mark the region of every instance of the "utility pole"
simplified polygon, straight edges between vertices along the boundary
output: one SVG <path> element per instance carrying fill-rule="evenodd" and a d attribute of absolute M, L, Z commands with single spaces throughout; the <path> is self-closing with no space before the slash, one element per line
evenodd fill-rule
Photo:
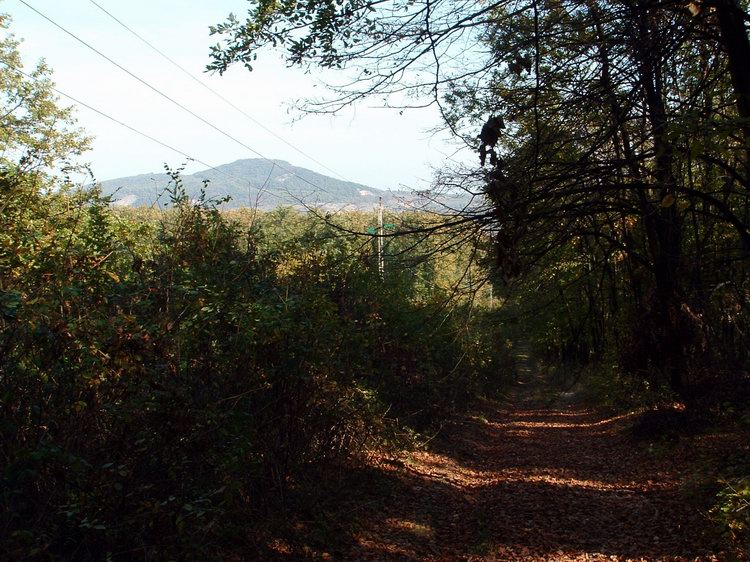
<path fill-rule="evenodd" d="M 383 253 L 384 245 L 384 240 L 383 238 L 384 234 L 383 211 L 383 198 L 379 196 L 378 220 L 378 269 L 381 280 L 384 276 L 384 257 Z"/>

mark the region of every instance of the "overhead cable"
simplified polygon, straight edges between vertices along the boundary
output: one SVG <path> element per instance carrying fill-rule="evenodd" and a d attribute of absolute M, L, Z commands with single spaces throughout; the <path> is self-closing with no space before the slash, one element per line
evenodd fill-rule
<path fill-rule="evenodd" d="M 32 6 L 25 0 L 18 0 L 23 4 L 53 25 L 122 71 L 154 92 L 193 117 L 254 154 L 270 163 L 275 164 L 278 168 L 299 179 L 310 186 L 315 190 L 320 192 L 329 193 L 329 192 L 307 179 L 275 161 L 274 161 L 262 154 L 258 151 L 217 126 L 157 88 L 147 81 L 126 68 L 75 34 L 56 22 L 46 15 Z"/>
<path fill-rule="evenodd" d="M 231 179 L 250 184 L 247 180 L 240 178 L 221 169 L 206 163 L 200 159 L 192 156 L 186 152 L 154 137 L 100 110 L 53 86 L 48 87 L 57 94 L 70 100 L 76 104 L 89 110 L 167 149 L 176 153 L 187 159 L 202 165 L 211 170 L 219 173 Z M 39 83 L 40 80 L 3 60 L 0 60 L 1 64 L 35 82 Z M 283 197 L 275 193 L 266 191 L 260 194 L 267 194 L 286 201 Z M 279 165 L 272 161 L 273 166 Z"/>
<path fill-rule="evenodd" d="M 200 79 L 161 50 L 94 0 L 88 1 L 103 12 L 118 24 L 195 82 L 219 99 L 228 106 L 241 114 L 250 121 L 301 155 L 342 179 L 345 181 L 350 181 L 345 177 L 339 173 L 288 141 L 238 106 Z"/>

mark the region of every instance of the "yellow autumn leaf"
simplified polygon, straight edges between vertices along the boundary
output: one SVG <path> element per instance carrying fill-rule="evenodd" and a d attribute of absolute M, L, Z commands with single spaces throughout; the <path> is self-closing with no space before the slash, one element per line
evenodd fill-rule
<path fill-rule="evenodd" d="M 673 194 L 667 194 L 662 200 L 660 206 L 663 208 L 667 208 L 673 206 L 676 201 L 676 196 Z"/>

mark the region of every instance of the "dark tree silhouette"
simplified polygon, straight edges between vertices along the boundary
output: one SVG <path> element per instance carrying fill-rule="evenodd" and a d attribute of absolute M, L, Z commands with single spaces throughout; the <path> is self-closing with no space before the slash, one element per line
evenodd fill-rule
<path fill-rule="evenodd" d="M 210 69 L 222 72 L 232 63 L 250 64 L 265 46 L 283 47 L 291 64 L 349 70 L 353 80 L 330 89 L 330 97 L 305 102 L 303 111 L 332 112 L 367 97 L 384 96 L 392 106 L 438 105 L 447 127 L 479 152 L 481 168 L 443 175 L 443 183 L 485 193 L 487 204 L 463 211 L 494 238 L 498 268 L 507 279 L 560 260 L 560 246 L 572 248 L 588 280 L 589 313 L 582 319 L 591 333 L 592 352 L 600 352 L 606 343 L 605 324 L 617 315 L 623 300 L 632 306 L 624 338 L 617 337 L 622 363 L 690 398 L 695 376 L 687 363 L 706 358 L 704 341 L 711 330 L 704 318 L 711 312 L 717 287 L 726 282 L 736 289 L 738 307 L 747 307 L 747 254 L 750 247 L 750 78 L 747 4 L 734 0 L 683 2 L 534 0 L 481 3 L 454 0 L 330 1 L 276 3 L 264 0 L 254 2 L 244 22 L 234 17 L 212 29 L 224 41 L 213 49 Z"/>

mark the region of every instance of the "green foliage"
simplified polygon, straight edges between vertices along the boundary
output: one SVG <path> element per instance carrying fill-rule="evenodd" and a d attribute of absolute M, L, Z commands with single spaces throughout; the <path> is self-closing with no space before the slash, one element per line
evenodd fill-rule
<path fill-rule="evenodd" d="M 178 172 L 170 172 L 170 209 L 165 212 L 114 210 L 97 194 L 62 185 L 54 190 L 40 189 L 38 177 L 8 166 L 2 178 L 0 229 L 0 397 L 0 428 L 2 549 L 13 559 L 132 559 L 206 559 L 216 544 L 230 544 L 245 530 L 231 521 L 258 521 L 277 511 L 303 483 L 310 468 L 347 463 L 372 447 L 428 426 L 481 390 L 502 383 L 503 347 L 497 347 L 484 315 L 463 299 L 446 306 L 449 255 L 441 279 L 429 277 L 441 268 L 422 266 L 419 275 L 393 257 L 382 280 L 378 274 L 371 237 L 345 236 L 339 228 L 288 209 L 253 216 L 220 214 L 215 200 L 188 198 Z M 344 219 L 361 230 L 373 217 L 354 213 Z M 388 244 L 393 254 L 409 241 Z M 454 257 L 457 272 L 464 258 Z"/>
<path fill-rule="evenodd" d="M 70 108 L 59 107 L 55 96 L 48 66 L 42 62 L 26 76 L 20 72 L 23 68 L 19 51 L 19 41 L 9 34 L 0 41 L 0 128 L 4 132 L 0 138 L 0 165 L 19 164 L 26 169 L 49 168 L 80 154 L 87 150 L 90 140 L 78 129 L 74 128 L 75 121 Z M 10 17 L 0 13 L 0 30 L 8 30 Z"/>
<path fill-rule="evenodd" d="M 478 149 L 482 168 L 441 173 L 439 183 L 485 195 L 485 206 L 466 207 L 462 215 L 487 233 L 495 247 L 494 275 L 506 282 L 526 275 L 505 293 L 527 337 L 548 360 L 570 364 L 614 360 L 616 377 L 625 372 L 659 393 L 664 386 L 694 405 L 715 387 L 748 370 L 750 358 L 746 344 L 748 316 L 748 160 L 750 76 L 745 60 L 750 52 L 746 3 L 720 2 L 711 11 L 691 4 L 643 2 L 629 7 L 617 2 L 586 3 L 560 1 L 480 4 L 444 0 L 344 1 L 274 2 L 252 1 L 244 18 L 231 17 L 211 30 L 222 41 L 213 48 L 210 68 L 222 72 L 235 62 L 249 66 L 264 49 L 274 48 L 292 65 L 348 69 L 352 79 L 329 88 L 329 96 L 299 104 L 304 112 L 335 112 L 368 97 L 403 106 L 405 98 L 440 105 L 442 118 L 453 133 Z"/>
<path fill-rule="evenodd" d="M 717 495 L 717 503 L 711 510 L 712 515 L 724 528 L 734 540 L 746 547 L 750 547 L 750 477 L 746 477 L 723 483 L 724 487 Z"/>

